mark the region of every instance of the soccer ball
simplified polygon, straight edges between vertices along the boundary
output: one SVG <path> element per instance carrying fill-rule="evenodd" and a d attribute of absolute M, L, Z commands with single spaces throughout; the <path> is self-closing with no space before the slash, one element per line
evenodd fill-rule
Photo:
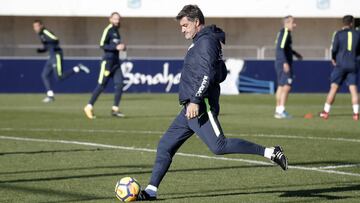
<path fill-rule="evenodd" d="M 137 198 L 140 192 L 141 188 L 140 184 L 137 181 L 137 180 L 131 177 L 124 177 L 116 183 L 115 190 L 116 197 L 121 201 L 125 202 L 136 201 Z"/>

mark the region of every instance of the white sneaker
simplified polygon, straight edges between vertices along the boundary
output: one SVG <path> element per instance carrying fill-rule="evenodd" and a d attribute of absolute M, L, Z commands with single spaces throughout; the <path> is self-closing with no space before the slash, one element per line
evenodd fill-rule
<path fill-rule="evenodd" d="M 80 70 L 81 71 L 87 74 L 89 74 L 90 73 L 90 69 L 86 66 L 80 63 L 79 62 L 78 66 Z"/>
<path fill-rule="evenodd" d="M 54 97 L 50 97 L 49 96 L 45 97 L 42 101 L 44 103 L 48 103 L 56 101 L 55 100 L 55 98 Z"/>
<path fill-rule="evenodd" d="M 85 115 L 90 119 L 94 119 L 97 117 L 94 115 L 93 108 L 91 106 L 87 105 L 84 107 L 84 109 Z"/>
<path fill-rule="evenodd" d="M 274 118 L 279 119 L 289 119 L 293 117 L 287 112 L 285 111 L 281 113 L 277 113 L 277 111 L 274 115 Z"/>
<path fill-rule="evenodd" d="M 122 112 L 118 111 L 116 111 L 112 110 L 111 113 L 111 115 L 115 117 L 124 118 L 125 116 Z"/>

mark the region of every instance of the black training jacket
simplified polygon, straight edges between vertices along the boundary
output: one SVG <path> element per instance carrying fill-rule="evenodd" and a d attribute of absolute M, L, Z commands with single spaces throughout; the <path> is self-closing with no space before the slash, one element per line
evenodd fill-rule
<path fill-rule="evenodd" d="M 219 28 L 214 25 L 210 25 L 200 30 L 193 39 L 193 42 L 189 48 L 184 60 L 179 87 L 179 100 L 180 104 L 184 105 L 190 102 L 192 103 L 203 104 L 208 101 L 211 110 L 217 115 L 219 110 L 220 83 L 226 78 L 227 72 L 226 67 L 222 58 L 222 47 L 221 43 L 225 44 L 225 33 Z"/>

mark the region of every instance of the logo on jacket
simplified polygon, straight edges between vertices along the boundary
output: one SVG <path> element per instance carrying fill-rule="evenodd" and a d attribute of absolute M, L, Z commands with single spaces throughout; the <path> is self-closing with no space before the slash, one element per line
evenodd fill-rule
<path fill-rule="evenodd" d="M 119 39 L 113 39 L 113 42 L 116 44 L 118 44 L 122 41 Z"/>
<path fill-rule="evenodd" d="M 193 43 L 189 46 L 188 50 L 189 50 L 194 47 L 194 43 Z"/>
<path fill-rule="evenodd" d="M 203 93 L 203 92 L 206 87 L 208 83 L 208 76 L 205 75 L 203 78 L 202 82 L 200 87 L 195 95 L 195 96 L 200 97 Z"/>

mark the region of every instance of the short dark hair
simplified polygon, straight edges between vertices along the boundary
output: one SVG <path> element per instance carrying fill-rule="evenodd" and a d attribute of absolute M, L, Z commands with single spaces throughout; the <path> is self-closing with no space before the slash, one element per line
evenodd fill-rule
<path fill-rule="evenodd" d="M 185 5 L 181 11 L 180 11 L 176 17 L 176 20 L 180 20 L 184 17 L 187 17 L 188 20 L 194 22 L 197 18 L 202 26 L 203 25 L 205 24 L 205 19 L 203 14 L 199 7 L 196 5 Z"/>
<path fill-rule="evenodd" d="M 354 22 L 354 17 L 351 15 L 345 15 L 342 19 L 343 25 L 348 26 L 352 25 Z"/>
<path fill-rule="evenodd" d="M 111 17 L 115 15 L 116 15 L 120 16 L 119 12 L 112 12 L 110 16 Z"/>
<path fill-rule="evenodd" d="M 43 25 L 43 22 L 41 20 L 37 19 L 33 21 L 33 24 L 37 23 L 41 25 Z"/>
<path fill-rule="evenodd" d="M 286 23 L 288 19 L 293 18 L 293 16 L 292 15 L 288 15 L 286 16 L 282 19 L 283 24 L 284 23 Z"/>

